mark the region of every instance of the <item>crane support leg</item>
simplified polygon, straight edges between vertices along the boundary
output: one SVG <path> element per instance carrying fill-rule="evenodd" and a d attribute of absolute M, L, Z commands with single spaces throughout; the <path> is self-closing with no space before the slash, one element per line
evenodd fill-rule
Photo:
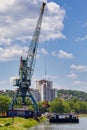
<path fill-rule="evenodd" d="M 10 107 L 9 105 L 9 110 L 12 110 L 14 105 L 14 103 L 15 103 L 19 93 L 19 90 L 17 90 L 17 91 L 11 102 Z"/>
<path fill-rule="evenodd" d="M 28 89 L 29 97 L 32 101 L 34 105 L 34 112 L 37 113 L 38 111 L 38 105 L 37 104 L 30 91 Z"/>

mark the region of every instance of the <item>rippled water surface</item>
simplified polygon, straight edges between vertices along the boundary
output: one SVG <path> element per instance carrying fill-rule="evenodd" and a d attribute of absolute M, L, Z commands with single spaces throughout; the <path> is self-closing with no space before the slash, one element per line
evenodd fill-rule
<path fill-rule="evenodd" d="M 48 122 L 44 122 L 46 123 L 41 124 L 30 129 L 28 130 L 87 130 L 87 117 L 83 117 L 85 118 L 80 118 L 80 119 L 79 123 L 75 124 L 51 124 Z"/>

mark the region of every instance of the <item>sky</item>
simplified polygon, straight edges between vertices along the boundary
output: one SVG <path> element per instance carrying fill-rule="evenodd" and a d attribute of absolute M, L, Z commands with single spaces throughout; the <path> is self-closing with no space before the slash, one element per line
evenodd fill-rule
<path fill-rule="evenodd" d="M 53 87 L 58 89 L 77 90 L 87 92 L 87 59 L 86 61 L 87 55 L 87 18 L 86 14 L 87 10 L 87 0 L 80 1 L 78 0 L 44 0 L 46 3 L 42 24 L 40 36 L 38 46 L 37 55 L 36 59 L 34 73 L 33 71 L 32 83 L 31 87 L 35 89 L 35 81 L 44 79 L 53 81 Z M 40 8 L 41 6 L 42 0 L 10 0 L 8 1 L 4 0 L 0 0 L 0 90 L 12 89 L 12 90 L 17 88 L 13 86 L 12 82 L 14 78 L 18 78 L 19 74 L 19 67 L 20 57 L 22 56 L 26 56 L 33 35 L 34 29 L 35 29 L 40 12 Z"/>

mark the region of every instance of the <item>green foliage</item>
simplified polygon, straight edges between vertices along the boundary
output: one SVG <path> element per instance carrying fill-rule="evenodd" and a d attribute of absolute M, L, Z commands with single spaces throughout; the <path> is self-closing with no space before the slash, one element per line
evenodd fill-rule
<path fill-rule="evenodd" d="M 57 98 L 53 100 L 53 103 L 52 101 L 50 106 L 51 106 L 50 110 L 51 108 L 51 112 L 54 112 L 57 113 L 55 112 L 60 113 L 66 113 L 70 112 L 81 113 L 87 113 L 87 102 L 84 102 L 77 99 L 68 100 L 68 101 Z"/>
<path fill-rule="evenodd" d="M 68 90 L 60 89 L 62 90 L 58 90 L 58 96 L 59 98 L 63 98 L 63 99 L 67 100 L 75 98 L 80 100 L 83 101 L 87 101 L 87 93 L 81 91 L 73 90 Z"/>
<path fill-rule="evenodd" d="M 26 128 L 29 128 L 39 123 L 35 120 L 31 119 L 28 120 L 27 119 L 23 126 Z"/>
<path fill-rule="evenodd" d="M 7 90 L 4 92 L 3 90 L 2 95 L 4 96 L 11 97 L 12 98 L 15 93 L 15 92 L 11 90 Z"/>
<path fill-rule="evenodd" d="M 21 130 L 26 130 L 26 129 L 36 125 L 39 123 L 35 120 L 30 118 L 28 119 L 16 117 L 16 119 L 15 117 L 13 121 L 13 118 L 0 118 L 0 130 L 18 130 L 16 129 Z M 43 117 L 38 117 L 40 118 L 39 121 L 40 122 L 44 121 L 47 119 Z"/>
<path fill-rule="evenodd" d="M 63 103 L 61 99 L 57 98 L 52 102 L 51 106 L 52 112 L 56 112 L 57 114 L 57 112 L 62 113 L 64 110 Z"/>
<path fill-rule="evenodd" d="M 17 118 L 19 117 L 15 118 L 14 117 L 14 122 L 12 118 L 0 118 L 0 130 L 18 130 L 16 129 L 21 130 L 26 130 L 26 128 L 29 128 L 36 125 L 37 124 L 39 123 L 35 120 L 30 118 L 29 119 L 21 118 Z"/>
<path fill-rule="evenodd" d="M 14 104 L 14 108 L 22 108 L 23 106 L 22 102 L 22 98 L 20 97 L 19 96 L 16 100 L 16 102 Z M 29 97 L 26 97 L 25 101 L 27 104 L 27 108 L 28 106 L 29 110 L 34 110 L 33 104 L 32 103 L 30 99 L 29 101 Z"/>
<path fill-rule="evenodd" d="M 40 102 L 38 103 L 39 109 L 42 112 L 46 112 L 44 111 L 51 112 L 66 113 L 70 112 L 83 113 L 87 113 L 87 94 L 84 92 L 79 91 L 67 90 L 58 90 L 58 98 L 55 99 L 51 102 L 49 102 L 50 107 L 45 109 L 43 109 L 43 106 L 42 108 L 44 102 Z M 0 93 L 0 112 L 3 112 L 8 110 L 8 107 L 12 98 L 13 94 L 12 96 L 13 92 L 9 90 L 5 92 L 4 91 L 1 95 Z M 33 107 L 30 100 L 29 99 L 28 97 L 26 100 L 26 101 L 28 104 L 28 108 L 31 110 L 33 110 Z M 20 104 L 21 100 L 20 96 L 17 100 L 17 106 L 15 103 L 15 108 L 16 106 L 18 107 L 22 107 L 18 104 Z M 15 92 L 14 93 L 15 95 Z"/>
<path fill-rule="evenodd" d="M 0 113 L 3 112 L 7 111 L 8 109 L 8 107 L 10 103 L 10 101 L 8 97 L 0 95 Z"/>
<path fill-rule="evenodd" d="M 68 101 L 63 101 L 64 113 L 67 113 L 71 111 L 69 103 L 66 102 Z"/>

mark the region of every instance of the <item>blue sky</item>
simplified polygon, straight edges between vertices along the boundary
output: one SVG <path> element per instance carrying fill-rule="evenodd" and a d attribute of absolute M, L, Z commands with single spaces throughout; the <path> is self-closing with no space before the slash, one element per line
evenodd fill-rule
<path fill-rule="evenodd" d="M 35 88 L 35 81 L 37 80 L 44 79 L 45 77 L 45 71 L 46 73 L 46 79 L 48 80 L 52 80 L 53 82 L 53 87 L 59 89 L 67 89 L 78 90 L 87 92 L 87 52 L 87 18 L 86 14 L 87 10 L 87 1 L 85 0 L 81 1 L 77 0 L 48 0 L 46 6 L 43 19 L 41 32 L 39 44 L 37 53 L 37 57 L 36 61 L 35 68 L 32 79 L 32 85 L 31 87 Z M 29 45 L 31 41 L 32 35 L 38 19 L 42 0 L 32 0 L 34 1 L 28 0 L 10 0 L 8 1 L 4 0 L 0 0 L 0 89 L 16 89 L 12 84 L 12 80 L 16 77 L 18 77 L 19 65 L 19 60 L 21 56 L 26 56 Z"/>

